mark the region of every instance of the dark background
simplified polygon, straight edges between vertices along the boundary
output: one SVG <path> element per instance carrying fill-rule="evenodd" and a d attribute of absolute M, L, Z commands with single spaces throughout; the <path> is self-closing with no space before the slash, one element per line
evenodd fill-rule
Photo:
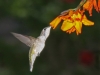
<path fill-rule="evenodd" d="M 0 0 L 0 75 L 99 75 L 100 71 L 100 45 L 100 13 L 97 13 L 94 9 L 93 11 L 93 15 L 91 18 L 87 12 L 86 11 L 87 18 L 95 22 L 95 25 L 93 26 L 85 26 L 83 25 L 81 34 L 77 36 L 75 32 L 71 34 L 66 33 L 60 30 L 60 24 L 55 30 L 51 29 L 51 32 L 49 37 L 46 42 L 46 45 L 44 49 L 40 55 L 36 60 L 34 66 L 32 74 L 29 70 L 29 61 L 28 57 L 29 47 L 22 43 L 13 36 L 10 32 L 14 32 L 26 35 L 30 35 L 35 37 L 39 36 L 39 35 L 41 31 L 44 27 L 48 26 L 51 21 L 60 14 L 61 11 L 71 8 L 75 8 L 79 3 L 82 0 Z"/>

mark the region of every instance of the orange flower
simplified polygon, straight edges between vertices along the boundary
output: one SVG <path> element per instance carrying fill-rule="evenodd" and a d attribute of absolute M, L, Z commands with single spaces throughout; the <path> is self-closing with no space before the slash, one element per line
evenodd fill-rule
<path fill-rule="evenodd" d="M 92 12 L 93 6 L 95 8 L 98 13 L 100 10 L 100 0 L 98 0 L 98 2 L 97 4 L 97 0 L 87 0 L 87 2 L 83 5 L 83 9 L 87 10 L 88 11 L 89 11 L 90 16 L 92 16 Z"/>
<path fill-rule="evenodd" d="M 73 11 L 69 12 L 70 13 L 69 14 L 65 15 L 59 16 L 50 23 L 51 27 L 56 28 L 56 27 L 60 22 L 62 19 L 64 21 L 61 27 L 61 30 L 64 31 L 65 31 L 70 34 L 70 33 L 75 31 L 76 29 L 76 32 L 77 36 L 80 32 L 81 34 L 82 24 L 83 24 L 87 26 L 92 25 L 94 25 L 94 22 L 88 20 L 85 15 L 84 15 L 82 11 L 73 12 L 73 13 L 72 12 Z M 70 14 L 71 12 L 73 14 L 71 14 Z"/>
<path fill-rule="evenodd" d="M 61 27 L 62 30 L 67 32 L 68 33 L 74 32 L 76 29 L 76 31 L 77 36 L 80 32 L 81 34 L 82 24 L 83 24 L 87 26 L 92 25 L 94 25 L 94 22 L 88 20 L 85 15 L 82 15 L 78 12 L 77 14 L 73 14 L 70 18 L 69 20 L 69 18 L 64 21 Z"/>

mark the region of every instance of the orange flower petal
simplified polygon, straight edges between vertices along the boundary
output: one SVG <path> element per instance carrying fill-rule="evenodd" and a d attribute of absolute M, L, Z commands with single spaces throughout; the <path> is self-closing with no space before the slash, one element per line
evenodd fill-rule
<path fill-rule="evenodd" d="M 70 28 L 69 30 L 65 31 L 70 34 L 71 32 Z"/>
<path fill-rule="evenodd" d="M 79 14 L 77 16 L 80 20 L 82 18 L 82 14 L 77 13 Z"/>
<path fill-rule="evenodd" d="M 83 17 L 82 23 L 87 26 L 95 25 L 93 24 L 95 23 L 87 19 L 85 15 Z"/>
<path fill-rule="evenodd" d="M 88 0 L 87 1 L 83 6 L 84 9 L 88 10 L 89 9 L 90 1 Z"/>
<path fill-rule="evenodd" d="M 100 12 L 100 0 L 98 0 L 98 9 Z"/>
<path fill-rule="evenodd" d="M 76 30 L 74 26 L 72 28 L 66 31 L 66 33 L 69 33 L 70 35 L 70 33 L 75 31 Z"/>
<path fill-rule="evenodd" d="M 92 16 L 92 12 L 93 6 L 93 0 L 88 0 L 89 2 L 88 10 L 90 15 L 91 16 Z"/>
<path fill-rule="evenodd" d="M 76 30 L 75 27 L 73 27 L 72 32 L 74 32 Z"/>
<path fill-rule="evenodd" d="M 96 0 L 93 0 L 93 4 L 95 9 L 96 9 L 97 12 L 99 12 Z"/>
<path fill-rule="evenodd" d="M 62 30 L 64 31 L 68 30 L 74 26 L 74 23 L 70 20 L 68 19 L 64 21 L 61 27 Z"/>
<path fill-rule="evenodd" d="M 54 28 L 52 29 L 55 29 L 57 25 L 61 22 L 61 18 L 59 17 L 55 18 L 51 23 L 50 21 L 50 26 Z"/>
<path fill-rule="evenodd" d="M 93 4 L 91 3 L 88 10 L 90 15 L 91 17 L 92 15 Z"/>
<path fill-rule="evenodd" d="M 70 10 L 68 16 L 69 14 L 69 17 L 73 15 L 74 11 L 72 10 Z"/>
<path fill-rule="evenodd" d="M 75 23 L 75 27 L 78 33 L 81 33 L 82 23 L 83 22 L 77 21 Z"/>
<path fill-rule="evenodd" d="M 79 35 L 79 33 L 76 29 L 76 34 Z"/>

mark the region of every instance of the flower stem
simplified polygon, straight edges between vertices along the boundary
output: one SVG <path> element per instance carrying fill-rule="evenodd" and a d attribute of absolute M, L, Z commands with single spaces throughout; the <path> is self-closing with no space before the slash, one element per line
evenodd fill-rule
<path fill-rule="evenodd" d="M 79 5 L 75 8 L 73 9 L 69 9 L 62 12 L 61 12 L 60 16 L 62 16 L 68 14 L 69 11 L 72 10 L 76 11 L 80 9 L 82 5 L 83 7 L 84 3 L 88 0 L 82 0 Z"/>
<path fill-rule="evenodd" d="M 81 8 L 81 6 L 83 6 L 87 0 L 82 0 L 79 5 L 75 8 L 73 9 L 76 10 L 77 10 Z"/>

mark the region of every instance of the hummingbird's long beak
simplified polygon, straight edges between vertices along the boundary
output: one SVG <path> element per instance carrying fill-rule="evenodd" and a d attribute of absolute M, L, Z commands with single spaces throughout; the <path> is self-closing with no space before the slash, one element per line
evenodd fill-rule
<path fill-rule="evenodd" d="M 46 29 L 46 31 L 50 32 L 51 26 L 47 26 Z"/>

